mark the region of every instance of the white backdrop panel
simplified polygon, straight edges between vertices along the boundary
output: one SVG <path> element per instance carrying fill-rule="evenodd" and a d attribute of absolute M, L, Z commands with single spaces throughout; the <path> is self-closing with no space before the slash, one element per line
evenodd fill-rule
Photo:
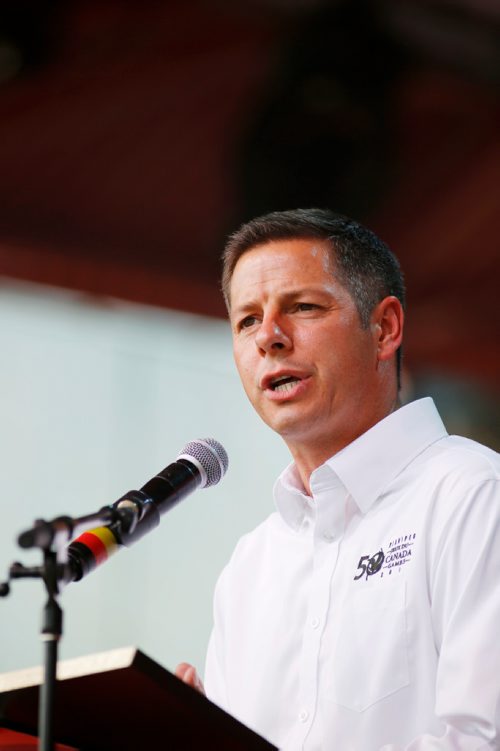
<path fill-rule="evenodd" d="M 171 670 L 179 660 L 192 661 L 202 668 L 212 618 L 211 601 L 216 579 L 239 537 L 273 510 L 271 490 L 274 479 L 290 458 L 278 438 L 259 421 L 246 400 L 232 361 L 229 327 L 225 322 L 114 301 L 100 303 L 89 298 L 48 288 L 4 281 L 0 288 L 0 343 L 3 356 L 0 372 L 0 465 L 2 469 L 0 544 L 0 580 L 14 559 L 33 565 L 41 559 L 37 551 L 21 551 L 16 545 L 17 534 L 39 517 L 49 519 L 62 513 L 76 516 L 94 511 L 140 485 L 173 460 L 189 439 L 212 436 L 224 445 L 230 457 L 229 473 L 219 486 L 193 494 L 163 518 L 160 527 L 130 549 L 124 549 L 81 582 L 69 585 L 60 596 L 65 618 L 60 654 L 63 659 L 133 643 Z M 0 601 L 0 672 L 40 663 L 42 654 L 38 636 L 44 593 L 41 582 L 25 579 L 14 583 L 9 597 Z"/>

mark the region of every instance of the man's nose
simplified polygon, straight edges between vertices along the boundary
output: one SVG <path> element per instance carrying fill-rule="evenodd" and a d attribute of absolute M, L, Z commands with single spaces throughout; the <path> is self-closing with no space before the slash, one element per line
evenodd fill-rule
<path fill-rule="evenodd" d="M 291 335 L 286 329 L 279 316 L 264 316 L 257 333 L 255 339 L 256 344 L 260 350 L 267 353 L 276 350 L 290 349 L 292 345 Z"/>

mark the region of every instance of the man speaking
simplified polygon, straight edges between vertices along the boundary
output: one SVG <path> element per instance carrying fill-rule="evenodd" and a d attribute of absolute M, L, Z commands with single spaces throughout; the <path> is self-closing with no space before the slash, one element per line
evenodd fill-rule
<path fill-rule="evenodd" d="M 346 751 L 486 751 L 500 748 L 500 518 L 498 454 L 472 441 L 448 435 L 431 398 L 400 406 L 399 385 L 405 300 L 403 279 L 396 259 L 384 243 L 358 223 L 323 209 L 275 212 L 247 223 L 229 239 L 224 256 L 223 288 L 231 322 L 235 361 L 248 398 L 265 423 L 281 435 L 294 459 L 274 484 L 275 512 L 254 531 L 242 538 L 216 586 L 214 622 L 207 658 L 205 685 L 208 697 L 282 749 Z M 196 669 L 184 663 L 177 668 L 178 677 L 203 691 Z"/>

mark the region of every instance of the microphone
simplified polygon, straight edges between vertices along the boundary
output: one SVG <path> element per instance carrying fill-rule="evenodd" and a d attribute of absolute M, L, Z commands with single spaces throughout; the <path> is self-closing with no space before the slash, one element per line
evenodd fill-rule
<path fill-rule="evenodd" d="M 177 457 L 175 462 L 169 465 L 149 481 L 139 490 L 131 490 L 109 507 L 116 510 L 120 519 L 108 526 L 102 526 L 85 532 L 70 543 L 67 549 L 68 563 L 65 577 L 66 581 L 77 581 L 103 563 L 115 552 L 123 546 L 130 546 L 159 524 L 161 515 L 174 506 L 183 498 L 198 488 L 211 487 L 221 480 L 228 468 L 228 456 L 222 445 L 212 437 L 189 442 Z"/>

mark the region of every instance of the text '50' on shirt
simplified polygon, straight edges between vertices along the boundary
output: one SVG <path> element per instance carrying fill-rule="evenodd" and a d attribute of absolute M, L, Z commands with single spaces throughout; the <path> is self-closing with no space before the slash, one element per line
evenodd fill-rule
<path fill-rule="evenodd" d="M 286 469 L 275 485 L 277 512 L 240 541 L 216 588 L 215 623 L 207 655 L 206 686 L 209 697 L 282 749 L 346 751 L 483 751 L 500 748 L 500 546 L 499 455 L 470 440 L 448 436 L 431 399 L 423 399 L 398 409 L 312 473 L 310 498 L 305 495 L 293 465 Z"/>

